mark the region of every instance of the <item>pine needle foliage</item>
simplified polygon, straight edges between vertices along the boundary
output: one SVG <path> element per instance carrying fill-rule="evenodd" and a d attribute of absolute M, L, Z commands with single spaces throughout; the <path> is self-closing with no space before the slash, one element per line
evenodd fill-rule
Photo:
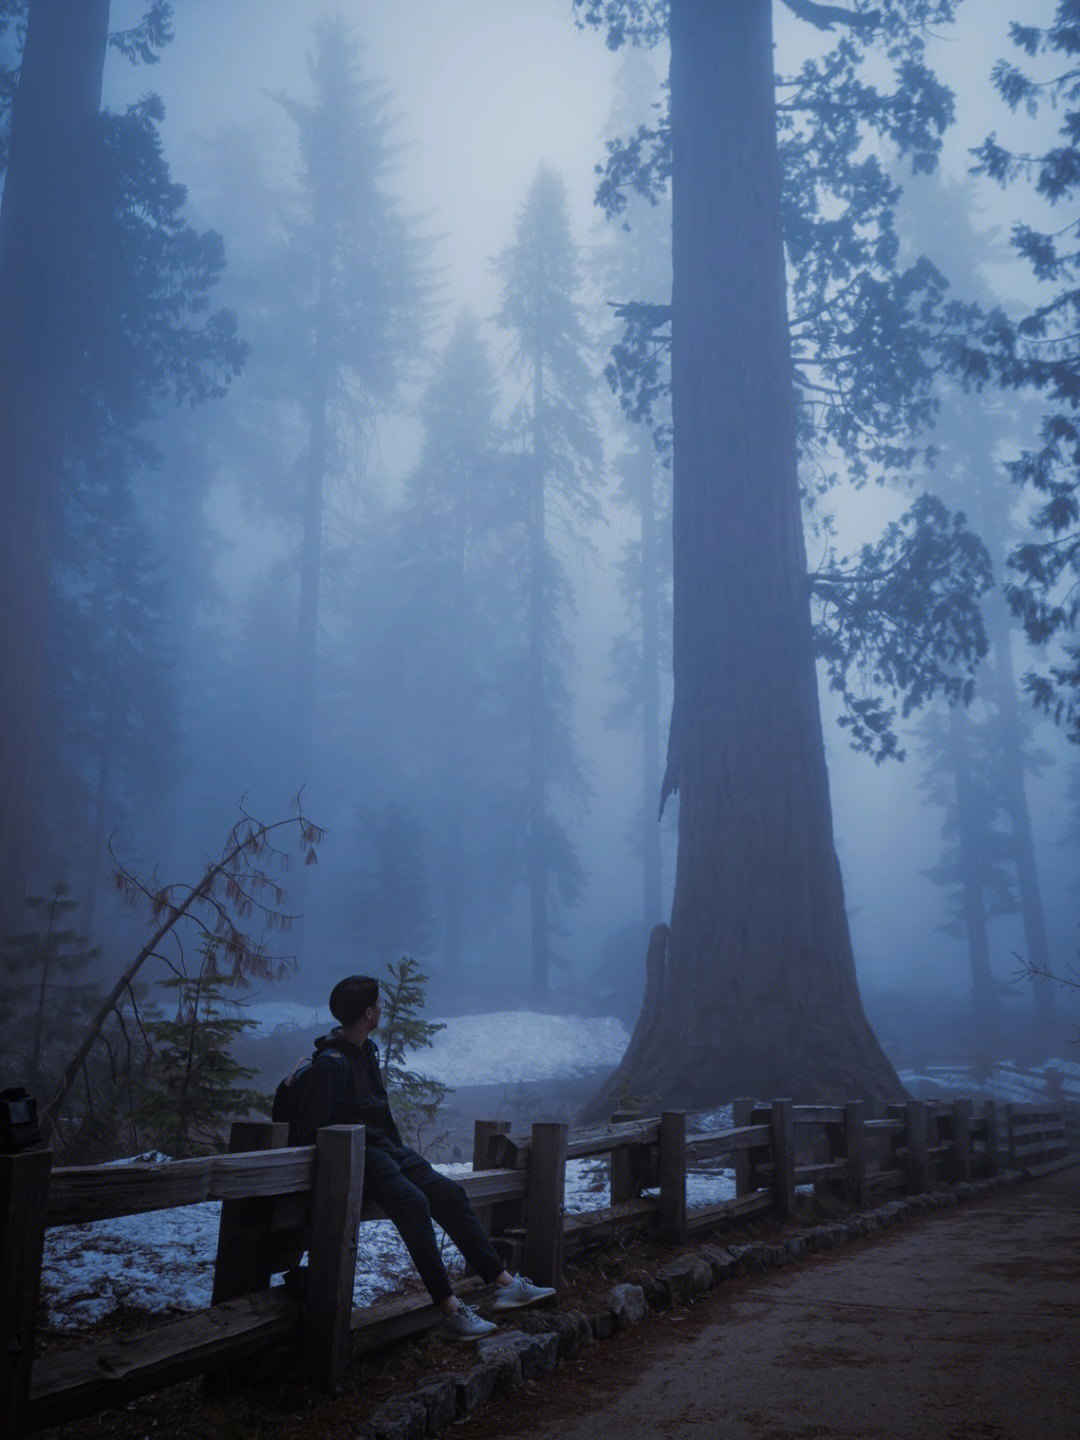
<path fill-rule="evenodd" d="M 175 1017 L 152 1022 L 148 1029 L 154 1049 L 150 1077 L 136 1110 L 145 1141 L 177 1159 L 220 1152 L 224 1148 L 228 1123 L 252 1110 L 269 1115 L 270 1097 L 245 1085 L 257 1072 L 236 1062 L 230 1051 L 237 1038 L 257 1023 L 238 1014 L 227 992 L 240 981 L 237 975 L 217 968 L 219 943 L 210 939 L 202 949 L 202 962 L 194 975 L 179 969 L 158 983 L 176 1001 Z"/>
<path fill-rule="evenodd" d="M 417 960 L 403 956 L 400 962 L 387 965 L 388 978 L 379 982 L 384 1014 L 379 1034 L 382 1042 L 382 1073 L 384 1082 L 394 1098 L 395 1113 L 403 1133 L 419 1147 L 425 1128 L 435 1124 L 440 1106 L 452 1088 L 411 1068 L 409 1062 L 411 1052 L 431 1048 L 433 1037 L 445 1028 L 444 1024 L 422 1019 L 428 978 L 420 969 Z"/>

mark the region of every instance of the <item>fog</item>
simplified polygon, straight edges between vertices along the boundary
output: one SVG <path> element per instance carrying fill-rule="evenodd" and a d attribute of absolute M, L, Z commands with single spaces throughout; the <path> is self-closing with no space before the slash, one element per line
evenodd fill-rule
<path fill-rule="evenodd" d="M 575 26 L 571 0 L 343 0 L 331 9 L 294 0 L 204 0 L 175 7 L 174 38 L 151 67 L 108 54 L 103 105 L 120 112 L 152 90 L 164 103 L 159 135 L 172 180 L 186 187 L 188 223 L 221 234 L 225 263 L 207 305 L 231 307 L 248 354 L 225 394 L 194 406 L 163 399 L 131 438 L 131 520 L 147 569 L 131 595 L 151 623 L 137 640 L 126 694 L 146 689 L 112 764 L 104 816 L 94 809 L 103 757 L 78 729 L 104 702 L 54 636 L 50 713 L 37 766 L 42 803 L 30 888 L 40 895 L 64 879 L 81 906 L 77 926 L 104 949 L 94 966 L 110 982 L 142 942 L 149 912 L 122 906 L 110 885 L 110 855 L 148 883 L 195 882 L 236 821 L 238 804 L 266 823 L 286 817 L 299 791 L 305 816 L 326 831 L 315 866 L 298 863 L 280 881 L 303 920 L 271 943 L 297 963 L 273 996 L 320 1003 L 338 974 L 381 969 L 387 957 L 413 952 L 429 976 L 436 1011 L 513 1009 L 532 1000 L 526 833 L 528 717 L 520 538 L 498 508 L 515 495 L 532 380 L 514 360 L 521 334 L 507 314 L 508 259 L 543 174 L 560 181 L 581 283 L 574 289 L 591 387 L 566 399 L 593 428 L 547 503 L 547 537 L 557 566 L 544 725 L 550 763 L 545 801 L 553 827 L 548 1009 L 635 1019 L 649 926 L 668 916 L 675 865 L 675 801 L 661 821 L 661 909 L 647 913 L 637 813 L 656 814 L 658 794 L 642 795 L 641 722 L 609 723 L 623 693 L 612 672 L 612 646 L 637 626 L 620 579 L 624 547 L 639 540 L 639 515 L 616 492 L 632 435 L 602 374 L 615 329 L 608 302 L 669 298 L 618 291 L 620 226 L 603 220 L 593 201 L 606 139 L 624 132 L 628 56 Z M 357 73 L 385 93 L 375 165 L 393 236 L 378 235 L 378 214 L 344 216 L 373 245 L 393 249 L 385 353 L 364 354 L 330 398 L 313 649 L 296 661 L 302 568 L 304 468 L 314 443 L 307 420 L 311 314 L 295 303 L 298 268 L 313 244 L 297 118 L 314 100 L 315 26 L 339 15 L 360 44 Z M 879 763 L 849 747 L 823 673 L 821 687 L 835 826 L 860 984 L 878 1031 L 888 1033 L 898 994 L 965 1025 L 972 980 L 967 935 L 948 932 L 955 886 L 931 878 L 949 843 L 950 803 L 927 794 L 941 752 L 926 752 L 922 713 L 898 722 L 906 759 Z M 968 0 L 955 31 L 928 37 L 929 58 L 956 94 L 956 122 L 946 136 L 939 182 L 962 188 L 971 230 L 928 237 L 927 222 L 899 207 L 905 246 L 927 245 L 958 297 L 1024 304 L 1033 282 L 1003 244 L 1013 223 L 1041 213 L 1029 189 L 970 177 L 971 150 L 993 129 L 1029 145 L 1051 125 L 1011 115 L 989 85 L 1018 7 L 1001 0 Z M 1080 798 L 1076 749 L 1023 699 L 1028 748 L 1042 755 L 1024 777 L 1052 969 L 1066 974 L 1078 955 Z M 468 523 L 466 631 L 449 626 L 436 571 L 451 521 L 436 488 L 454 422 L 469 423 L 484 380 L 447 370 L 447 356 L 485 354 L 492 400 Z M 837 550 L 853 555 L 927 487 L 979 523 L 976 501 L 943 472 L 857 489 L 842 479 L 823 503 L 836 515 Z M 1009 878 L 988 903 L 990 967 L 1019 1033 L 1028 1024 L 1027 934 Z M 1021 406 L 1000 429 L 998 521 L 1007 540 L 991 555 L 1000 580 L 1006 546 L 1031 508 L 1000 467 L 1038 422 L 1038 405 Z M 121 602 L 78 568 L 93 538 L 77 531 L 53 584 L 63 593 L 94 589 L 84 634 Z M 945 388 L 937 430 L 949 438 L 991 401 Z M 778 64 L 791 68 L 808 35 L 777 7 Z M 1015 624 L 1010 634 L 1016 674 L 1037 662 Z M 670 654 L 662 645 L 661 743 L 670 702 Z M 143 4 L 113 0 L 113 29 L 139 18 Z M 808 530 L 811 570 L 830 542 Z M 630 226 L 656 224 L 639 201 Z M 984 667 L 973 714 L 988 703 Z M 359 307 L 350 324 L 377 327 Z M 661 77 L 662 51 L 645 61 Z"/>

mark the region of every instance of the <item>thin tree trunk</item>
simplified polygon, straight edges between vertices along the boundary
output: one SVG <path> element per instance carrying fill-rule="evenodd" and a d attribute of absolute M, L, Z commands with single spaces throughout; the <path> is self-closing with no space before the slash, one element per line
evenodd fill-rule
<path fill-rule="evenodd" d="M 26 39 L 12 111 L 10 148 L 0 216 L 0 496 L 5 520 L 0 528 L 0 739 L 0 940 L 23 930 L 43 657 L 46 653 L 53 529 L 67 416 L 80 342 L 81 247 L 86 233 L 93 169 L 89 161 L 96 134 L 109 15 L 109 0 L 34 0 L 28 11 Z"/>
<path fill-rule="evenodd" d="M 1057 1013 L 1053 981 L 1048 978 L 1051 962 L 1023 768 L 1021 731 L 1008 622 L 998 604 L 989 612 L 989 625 L 994 651 L 997 697 L 1002 735 L 1001 763 L 1004 800 L 1009 817 L 1027 949 L 1027 962 L 1031 968 L 1036 1025 L 1048 1049 L 1053 1049 L 1057 1034 Z"/>
<path fill-rule="evenodd" d="M 547 589 L 546 582 L 547 561 L 545 523 L 546 478 L 543 425 L 544 391 L 543 350 L 538 338 L 535 355 L 533 409 L 533 471 L 530 498 L 529 529 L 530 584 L 529 607 L 529 764 L 528 787 L 529 827 L 529 869 L 532 977 L 532 1001 L 542 1003 L 548 996 L 549 937 L 546 790 L 547 709 L 544 679 Z"/>
<path fill-rule="evenodd" d="M 98 753 L 99 767 L 95 801 L 95 816 L 87 868 L 86 891 L 83 900 L 86 930 L 92 932 L 98 897 L 102 860 L 106 844 L 106 833 L 113 767 L 120 737 L 122 659 L 128 616 L 132 602 L 130 591 L 135 556 L 122 556 L 115 566 L 116 614 L 112 651 L 106 686 L 103 727 Z M 114 491 L 117 513 L 124 484 L 122 447 L 118 474 L 115 478 Z"/>
<path fill-rule="evenodd" d="M 655 450 L 651 435 L 638 437 L 636 461 L 640 478 L 642 651 L 642 745 L 643 828 L 642 841 L 643 873 L 643 922 L 650 926 L 661 921 L 662 891 L 662 851 L 660 826 L 654 808 L 659 799 L 661 779 L 660 758 L 661 692 L 659 635 L 662 588 L 655 508 Z"/>
<path fill-rule="evenodd" d="M 449 597 L 449 689 L 444 730 L 445 748 L 442 779 L 445 811 L 443 871 L 443 908 L 444 918 L 443 957 L 445 974 L 452 978 L 460 977 L 463 939 L 462 917 L 466 880 L 464 808 L 466 781 L 463 773 L 465 748 L 464 660 L 462 643 L 466 601 L 466 553 L 465 476 L 459 472 L 455 497 L 452 561 L 452 593 Z"/>
<path fill-rule="evenodd" d="M 950 714 L 950 752 L 956 794 L 962 897 L 962 909 L 972 977 L 972 1014 L 977 1066 L 983 1075 L 987 1074 L 997 1054 L 999 1027 L 990 961 L 987 922 L 979 856 L 982 832 L 978 816 L 978 806 L 971 774 L 966 715 L 955 709 Z"/>

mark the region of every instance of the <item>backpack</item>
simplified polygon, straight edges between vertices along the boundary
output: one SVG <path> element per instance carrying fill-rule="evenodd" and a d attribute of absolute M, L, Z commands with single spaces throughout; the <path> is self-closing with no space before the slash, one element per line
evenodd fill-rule
<path fill-rule="evenodd" d="M 313 1066 L 324 1056 L 330 1056 L 349 1068 L 348 1074 L 351 1080 L 351 1067 L 347 1058 L 339 1051 L 327 1046 L 313 1056 L 306 1056 L 299 1060 L 290 1074 L 280 1081 L 275 1090 L 271 1114 L 272 1121 L 289 1124 L 289 1144 L 296 1144 L 295 1132 L 299 1117 L 302 1098 L 309 1084 Z"/>

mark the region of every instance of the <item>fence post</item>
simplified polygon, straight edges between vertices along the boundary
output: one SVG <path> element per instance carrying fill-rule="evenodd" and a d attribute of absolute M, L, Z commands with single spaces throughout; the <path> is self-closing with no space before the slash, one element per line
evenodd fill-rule
<path fill-rule="evenodd" d="M 906 1142 L 908 1151 L 908 1188 L 911 1193 L 921 1194 L 929 1189 L 928 1125 L 927 1102 L 915 1100 L 906 1102 L 905 1109 Z"/>
<path fill-rule="evenodd" d="M 614 1206 L 636 1198 L 639 1188 L 634 1176 L 633 1153 L 630 1147 L 624 1145 L 611 1152 L 609 1161 L 610 1177 L 610 1204 Z M 625 1109 L 614 1112 L 611 1117 L 611 1124 L 626 1123 L 639 1117 L 640 1111 Z"/>
<path fill-rule="evenodd" d="M 751 1167 L 748 1149 L 740 1145 L 734 1152 L 735 1195 L 738 1199 L 748 1193 L 750 1188 Z M 733 1128 L 744 1128 L 750 1126 L 754 1101 L 750 1098 L 736 1098 L 732 1104 L 732 1120 Z"/>
<path fill-rule="evenodd" d="M 795 1209 L 795 1194 L 794 1171 L 795 1163 L 793 1102 L 789 1099 L 774 1100 L 771 1105 L 770 1120 L 772 1157 L 773 1162 L 772 1181 L 773 1206 L 780 1217 L 784 1222 L 793 1218 Z"/>
<path fill-rule="evenodd" d="M 865 1153 L 865 1104 L 862 1100 L 847 1101 L 844 1108 L 844 1137 L 846 1168 L 844 1187 L 846 1201 L 857 1209 L 863 1205 L 865 1197 L 866 1158 Z"/>
<path fill-rule="evenodd" d="M 273 1205 L 273 1196 L 261 1196 L 222 1201 L 211 1303 L 215 1305 L 268 1287 L 271 1274 L 271 1224 Z M 238 1121 L 231 1126 L 228 1148 L 229 1154 L 276 1149 L 288 1146 L 288 1125 L 269 1121 L 252 1122 Z"/>
<path fill-rule="evenodd" d="M 494 1140 L 499 1136 L 510 1132 L 510 1121 L 475 1120 L 474 1125 L 472 1168 L 474 1172 L 497 1168 L 494 1159 Z M 511 1222 L 506 1213 L 506 1201 L 501 1205 L 493 1202 L 475 1206 L 477 1216 L 486 1232 L 504 1228 Z"/>
<path fill-rule="evenodd" d="M 1011 1102 L 1006 1102 L 999 1108 L 998 1131 L 999 1161 L 1007 1168 L 1011 1169 L 1015 1167 L 1014 1153 L 1013 1114 L 1013 1106 Z"/>
<path fill-rule="evenodd" d="M 320 1129 L 317 1134 L 309 1245 L 309 1270 L 304 1309 L 304 1361 L 307 1374 L 321 1387 L 335 1393 L 343 1383 L 350 1356 L 350 1327 L 356 1256 L 357 1231 L 361 1212 L 364 1166 L 364 1127 L 340 1125 Z"/>
<path fill-rule="evenodd" d="M 1000 1162 L 998 1120 L 998 1112 L 996 1104 L 991 1098 L 985 1101 L 984 1110 L 986 1129 L 987 1163 L 988 1174 L 993 1177 L 1000 1173 Z"/>
<path fill-rule="evenodd" d="M 0 1416 L 6 1417 L 14 1437 L 25 1433 L 35 1341 L 48 1188 L 53 1153 L 43 1146 L 14 1154 L 0 1154 L 0 1362 L 3 1367 L 0 1383 Z"/>
<path fill-rule="evenodd" d="M 532 1125 L 522 1262 L 523 1270 L 538 1284 L 560 1288 L 562 1280 L 563 1228 L 566 1155 L 569 1129 L 565 1123 L 539 1122 Z"/>
<path fill-rule="evenodd" d="M 684 1244 L 686 1237 L 686 1185 L 685 1112 L 669 1111 L 661 1113 L 659 1146 L 660 1154 L 660 1188 L 659 1211 L 660 1233 L 669 1244 Z"/>
<path fill-rule="evenodd" d="M 970 1132 L 973 1105 L 971 1099 L 957 1099 L 953 1105 L 953 1115 L 954 1137 L 956 1148 L 956 1178 L 962 1182 L 971 1180 L 971 1155 Z"/>

